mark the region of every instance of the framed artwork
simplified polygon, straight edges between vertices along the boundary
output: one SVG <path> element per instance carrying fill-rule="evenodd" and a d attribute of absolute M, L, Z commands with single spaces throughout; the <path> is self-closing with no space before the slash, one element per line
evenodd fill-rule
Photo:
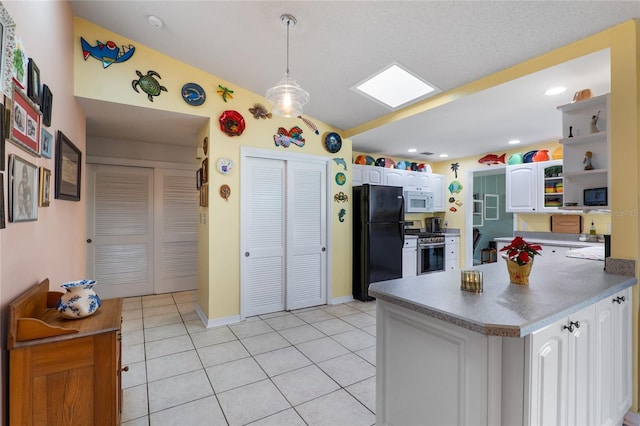
<path fill-rule="evenodd" d="M 202 207 L 208 207 L 208 185 L 202 185 L 200 188 L 200 201 L 199 205 Z"/>
<path fill-rule="evenodd" d="M 35 62 L 32 58 L 28 58 L 28 70 L 27 74 L 28 78 L 27 85 L 27 96 L 36 104 L 40 105 L 41 103 L 42 95 L 40 77 L 40 71 Z"/>
<path fill-rule="evenodd" d="M 50 127 L 51 125 L 52 107 L 53 97 L 52 93 L 48 85 L 43 84 L 42 91 L 42 99 L 40 107 L 42 114 L 42 121 L 45 127 Z"/>
<path fill-rule="evenodd" d="M 0 104 L 0 171 L 5 171 L 5 154 L 6 150 L 5 146 L 4 127 L 4 104 Z"/>
<path fill-rule="evenodd" d="M 39 167 L 39 207 L 47 207 L 50 205 L 51 183 L 51 171 L 43 167 Z"/>
<path fill-rule="evenodd" d="M 4 229 L 6 226 L 5 214 L 4 195 L 4 174 L 0 173 L 0 229 Z"/>
<path fill-rule="evenodd" d="M 0 5 L 0 47 L 2 48 L 2 52 L 0 56 L 0 75 L 2 75 L 2 79 L 0 81 L 0 89 L 2 92 L 10 94 L 13 86 L 12 80 L 13 70 L 13 55 L 16 45 L 15 23 L 10 15 L 1 3 Z"/>
<path fill-rule="evenodd" d="M 53 158 L 53 144 L 54 146 L 53 136 L 43 127 L 41 130 L 41 153 L 42 157 L 47 158 Z"/>
<path fill-rule="evenodd" d="M 38 206 L 38 169 L 35 165 L 28 162 L 17 156 L 12 154 L 9 158 L 9 171 L 10 175 L 9 188 L 9 218 L 10 222 L 16 222 L 33 221 L 37 220 Z"/>
<path fill-rule="evenodd" d="M 13 93 L 13 101 L 11 119 L 11 141 L 15 142 L 18 146 L 35 155 L 40 156 L 41 114 L 37 106 L 28 99 L 25 93 L 15 86 Z"/>
<path fill-rule="evenodd" d="M 202 162 L 202 183 L 208 183 L 208 158 L 205 158 Z"/>
<path fill-rule="evenodd" d="M 196 172 L 196 189 L 200 189 L 202 185 L 202 168 L 199 168 Z"/>
<path fill-rule="evenodd" d="M 82 154 L 80 150 L 64 135 L 62 131 L 58 131 L 56 140 L 55 195 L 55 199 L 60 199 L 74 201 L 79 201 L 81 192 L 81 166 Z"/>

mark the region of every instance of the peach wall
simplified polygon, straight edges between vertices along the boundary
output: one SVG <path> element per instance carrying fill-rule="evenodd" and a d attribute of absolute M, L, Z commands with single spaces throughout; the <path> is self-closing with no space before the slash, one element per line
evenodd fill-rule
<path fill-rule="evenodd" d="M 84 238 L 85 232 L 85 204 L 83 183 L 81 202 L 75 202 L 52 199 L 50 207 L 38 208 L 38 220 L 34 222 L 7 223 L 6 229 L 0 230 L 0 249 L 2 256 L 0 267 L 0 298 L 3 324 L 6 324 L 7 305 L 27 288 L 47 277 L 51 279 L 52 287 L 56 287 L 67 281 L 84 278 L 85 264 Z M 53 95 L 52 126 L 48 129 L 53 135 L 60 129 L 85 154 L 85 116 L 76 103 L 73 93 L 73 62 L 72 57 L 73 35 L 73 14 L 69 2 L 40 2 L 36 3 L 11 1 L 2 3 L 16 23 L 16 33 L 22 40 L 27 56 L 33 58 L 40 69 L 41 81 L 51 88 Z M 7 141 L 6 145 L 7 161 L 9 154 L 15 154 L 30 162 L 47 168 L 54 172 L 54 160 L 33 156 Z M 2 385 L 3 395 L 6 395 L 7 375 L 6 331 L 3 325 L 2 346 Z M 7 171 L 4 175 L 5 203 L 7 190 Z M 6 400 L 3 406 L 3 419 L 6 419 Z"/>

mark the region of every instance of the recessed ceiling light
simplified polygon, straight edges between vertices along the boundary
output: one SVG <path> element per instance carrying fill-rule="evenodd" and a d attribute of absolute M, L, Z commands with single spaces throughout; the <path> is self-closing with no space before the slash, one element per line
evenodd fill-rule
<path fill-rule="evenodd" d="M 439 89 L 419 78 L 396 63 L 394 63 L 385 69 L 353 87 L 353 89 L 358 91 L 368 96 L 392 109 L 396 109 L 412 101 L 414 101 L 427 95 L 438 93 Z"/>
<path fill-rule="evenodd" d="M 444 153 L 446 154 L 442 154 L 438 155 L 442 158 L 444 158 L 448 157 L 448 154 Z"/>
<path fill-rule="evenodd" d="M 413 148 L 409 149 L 408 150 L 409 153 L 413 153 L 417 152 L 417 149 Z"/>
<path fill-rule="evenodd" d="M 508 144 L 513 145 L 518 144 L 522 141 L 515 139 L 508 141 Z"/>
<path fill-rule="evenodd" d="M 560 86 L 556 87 L 554 87 L 549 89 L 544 92 L 545 95 L 549 96 L 556 95 L 562 93 L 566 91 L 566 87 Z"/>
<path fill-rule="evenodd" d="M 147 16 L 148 23 L 155 28 L 160 29 L 164 26 L 162 25 L 164 25 L 162 20 L 156 16 L 152 15 L 148 15 L 150 16 Z"/>

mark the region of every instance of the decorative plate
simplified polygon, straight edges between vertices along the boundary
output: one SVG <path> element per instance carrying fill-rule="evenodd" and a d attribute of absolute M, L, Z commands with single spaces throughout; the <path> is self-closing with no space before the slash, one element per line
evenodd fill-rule
<path fill-rule="evenodd" d="M 408 165 L 407 162 L 403 161 L 398 161 L 400 162 L 396 163 L 396 168 L 400 169 L 401 170 L 406 170 Z"/>
<path fill-rule="evenodd" d="M 385 167 L 388 168 L 395 168 L 396 166 L 396 165 L 395 161 L 390 158 L 386 157 L 388 158 L 385 158 Z"/>
<path fill-rule="evenodd" d="M 375 165 L 375 159 L 372 157 L 368 155 L 366 155 L 365 158 L 366 165 Z"/>
<path fill-rule="evenodd" d="M 216 166 L 219 173 L 226 175 L 230 173 L 233 167 L 233 163 L 231 159 L 223 157 L 218 159 Z"/>
<path fill-rule="evenodd" d="M 529 163 L 533 162 L 533 157 L 537 152 L 537 150 L 533 150 L 528 152 L 523 155 L 523 162 L 525 163 Z"/>
<path fill-rule="evenodd" d="M 236 111 L 232 110 L 225 110 L 219 118 L 220 128 L 223 132 L 229 136 L 240 136 L 243 132 L 245 128 L 245 123 L 244 119 L 240 113 Z"/>
<path fill-rule="evenodd" d="M 335 176 L 335 180 L 337 184 L 341 186 L 345 184 L 346 182 L 346 176 L 344 173 L 340 172 L 338 172 Z"/>
<path fill-rule="evenodd" d="M 358 155 L 355 160 L 355 164 L 361 165 L 365 165 L 366 163 L 366 159 L 365 155 L 361 155 L 363 154 L 359 155 Z"/>
<path fill-rule="evenodd" d="M 331 153 L 336 153 L 340 151 L 342 144 L 341 136 L 334 132 L 329 132 L 325 137 L 325 148 Z"/>
<path fill-rule="evenodd" d="M 225 201 L 227 201 L 231 194 L 231 190 L 229 186 L 230 185 L 224 184 L 220 186 L 219 190 L 219 194 L 221 198 L 225 199 Z"/>
<path fill-rule="evenodd" d="M 192 106 L 200 106 L 205 102 L 206 98 L 206 94 L 203 88 L 199 85 L 195 83 L 186 83 L 182 88 L 181 93 L 183 100 L 188 104 Z"/>

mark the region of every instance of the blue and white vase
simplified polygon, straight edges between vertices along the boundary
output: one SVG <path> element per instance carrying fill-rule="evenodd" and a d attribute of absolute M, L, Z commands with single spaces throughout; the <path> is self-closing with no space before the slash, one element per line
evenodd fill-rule
<path fill-rule="evenodd" d="M 66 293 L 62 296 L 57 305 L 57 309 L 63 317 L 70 319 L 76 319 L 86 317 L 94 313 L 101 305 L 101 301 L 99 297 L 93 289 L 96 282 L 95 280 L 85 280 L 87 279 L 65 283 L 60 287 L 66 288 Z"/>

